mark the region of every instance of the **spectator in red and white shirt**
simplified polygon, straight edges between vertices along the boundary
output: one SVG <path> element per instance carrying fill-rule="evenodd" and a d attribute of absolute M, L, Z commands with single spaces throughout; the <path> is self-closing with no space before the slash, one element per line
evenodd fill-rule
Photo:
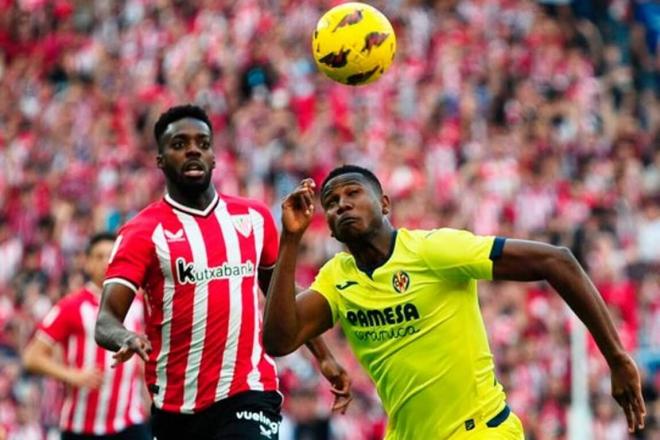
<path fill-rule="evenodd" d="M 90 280 L 84 288 L 63 298 L 45 317 L 39 326 L 35 335 L 24 351 L 23 361 L 27 370 L 55 378 L 68 385 L 66 396 L 60 416 L 60 425 L 63 440 L 103 439 L 124 440 L 147 440 L 149 431 L 145 424 L 146 410 L 143 391 L 142 366 L 134 359 L 112 368 L 112 353 L 96 345 L 94 339 L 94 327 L 101 297 L 101 286 L 116 236 L 110 233 L 98 233 L 90 239 L 85 258 L 85 271 Z M 125 325 L 137 333 L 143 329 L 143 309 L 141 301 L 135 301 L 127 314 Z M 57 344 L 63 348 L 63 361 L 58 360 L 55 349 Z"/>
<path fill-rule="evenodd" d="M 154 129 L 158 148 L 157 165 L 165 174 L 167 195 L 147 207 L 120 230 L 106 275 L 102 304 L 96 328 L 96 339 L 100 345 L 117 352 L 114 358 L 121 362 L 136 353 L 146 361 L 146 381 L 153 398 L 152 425 L 157 439 L 247 439 L 278 438 L 282 398 L 279 393 L 275 363 L 263 350 L 257 290 L 267 291 L 278 250 L 278 234 L 273 217 L 263 203 L 217 193 L 210 180 L 215 165 L 212 126 L 205 112 L 197 106 L 172 107 L 159 118 Z M 319 361 L 321 370 L 337 390 L 337 409 L 343 409 L 350 402 L 348 377 L 319 340 L 308 345 Z M 147 308 L 146 337 L 124 328 L 121 323 L 138 288 L 144 288 Z"/>

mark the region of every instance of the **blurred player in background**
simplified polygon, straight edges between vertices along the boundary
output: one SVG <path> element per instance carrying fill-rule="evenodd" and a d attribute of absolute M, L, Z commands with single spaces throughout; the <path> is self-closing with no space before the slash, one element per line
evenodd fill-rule
<path fill-rule="evenodd" d="M 310 289 L 295 297 L 294 278 L 299 243 L 312 218 L 314 210 L 314 182 L 307 178 L 282 204 L 283 231 L 279 257 L 267 301 L 264 325 L 264 345 L 271 355 L 286 355 L 307 340 L 323 333 L 339 321 L 359 361 L 373 379 L 389 419 L 387 439 L 435 438 L 524 439 L 521 421 L 509 410 L 503 388 L 498 382 L 477 297 L 477 279 L 528 281 L 545 280 L 556 289 L 593 335 L 611 370 L 612 394 L 624 410 L 630 431 L 643 428 L 645 411 L 638 371 L 634 362 L 624 349 L 603 300 L 575 258 L 565 249 L 538 242 L 474 235 L 470 232 L 451 229 L 417 230 L 395 229 L 386 217 L 390 210 L 390 201 L 376 176 L 364 168 L 346 165 L 330 172 L 321 187 L 320 198 L 332 235 L 347 246 L 349 253 L 339 253 L 322 267 Z"/>
<path fill-rule="evenodd" d="M 143 367 L 136 358 L 112 368 L 112 353 L 97 346 L 94 340 L 94 327 L 100 304 L 102 284 L 116 235 L 109 233 L 98 233 L 91 238 L 86 250 L 84 269 L 89 281 L 82 290 L 65 297 L 49 312 L 39 326 L 35 335 L 23 352 L 23 361 L 26 369 L 34 373 L 43 374 L 61 381 L 68 385 L 60 420 L 60 426 L 63 440 L 105 439 L 122 440 L 147 440 L 150 432 L 145 424 L 146 406 L 144 400 Z M 132 331 L 143 332 L 143 310 L 141 301 L 135 301 L 126 316 L 125 325 Z M 64 359 L 59 361 L 56 352 L 56 344 L 63 348 Z"/>
<path fill-rule="evenodd" d="M 121 229 L 105 280 L 103 298 L 96 331 L 98 344 L 117 352 L 115 357 L 120 363 L 136 353 L 146 361 L 147 384 L 153 398 L 152 425 L 156 439 L 249 439 L 278 438 L 282 398 L 279 392 L 275 364 L 262 348 L 258 290 L 267 291 L 278 250 L 278 232 L 268 208 L 260 202 L 218 193 L 210 181 L 215 163 L 212 125 L 203 109 L 195 106 L 172 107 L 160 117 L 154 128 L 158 148 L 157 165 L 165 174 L 167 192 L 163 199 L 150 205 Z M 322 372 L 333 385 L 336 396 L 335 409 L 344 411 L 350 400 L 348 377 L 320 340 L 308 345 L 318 360 Z M 146 337 L 126 329 L 122 323 L 136 290 L 144 287 L 148 313 Z"/>

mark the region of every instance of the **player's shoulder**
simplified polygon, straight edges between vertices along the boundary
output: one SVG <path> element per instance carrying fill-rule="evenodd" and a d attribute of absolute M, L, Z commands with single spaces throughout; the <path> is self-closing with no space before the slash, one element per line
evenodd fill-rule
<path fill-rule="evenodd" d="M 325 269 L 326 272 L 329 271 L 335 272 L 340 271 L 345 273 L 350 272 L 356 269 L 356 264 L 353 256 L 349 253 L 344 251 L 340 251 L 331 258 L 323 265 L 322 269 Z"/>
<path fill-rule="evenodd" d="M 400 230 L 402 247 L 409 250 L 410 252 L 424 256 L 431 252 L 434 256 L 446 255 L 452 255 L 463 247 L 469 245 L 470 241 L 474 236 L 472 233 L 466 230 L 443 227 L 442 228 L 423 230 Z"/>
<path fill-rule="evenodd" d="M 473 236 L 474 234 L 467 230 L 444 227 L 440 228 L 423 230 L 417 230 L 409 231 L 417 240 L 428 241 L 445 241 L 458 240 Z"/>
<path fill-rule="evenodd" d="M 63 297 L 56 303 L 56 308 L 57 306 L 61 312 L 66 312 L 80 308 L 81 305 L 88 300 L 89 294 L 85 289 L 80 289 L 68 293 Z"/>
<path fill-rule="evenodd" d="M 221 194 L 220 197 L 228 206 L 238 206 L 251 208 L 258 209 L 268 209 L 265 203 L 259 200 L 235 195 Z"/>
<path fill-rule="evenodd" d="M 271 215 L 270 210 L 266 204 L 260 200 L 239 196 L 233 195 L 221 194 L 220 197 L 222 201 L 226 204 L 230 212 L 235 211 L 249 211 L 250 209 L 254 210 L 263 215 Z"/>

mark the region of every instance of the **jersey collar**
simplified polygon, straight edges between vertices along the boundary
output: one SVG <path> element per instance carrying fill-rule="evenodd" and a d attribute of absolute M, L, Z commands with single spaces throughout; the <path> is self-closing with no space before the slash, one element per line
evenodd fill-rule
<path fill-rule="evenodd" d="M 372 267 L 360 267 L 357 262 L 354 256 L 353 259 L 354 263 L 357 269 L 368 276 L 368 277 L 373 279 L 373 274 L 375 270 L 386 265 L 390 260 L 394 252 L 397 240 L 398 230 L 394 229 L 392 233 L 392 239 L 387 257 L 382 264 Z"/>
<path fill-rule="evenodd" d="M 192 215 L 201 216 L 205 217 L 214 210 L 217 205 L 219 200 L 219 196 L 216 190 L 214 196 L 211 202 L 204 210 L 200 210 L 193 208 L 187 206 L 175 201 L 168 193 L 165 194 L 164 199 L 166 203 L 167 203 L 175 209 Z"/>

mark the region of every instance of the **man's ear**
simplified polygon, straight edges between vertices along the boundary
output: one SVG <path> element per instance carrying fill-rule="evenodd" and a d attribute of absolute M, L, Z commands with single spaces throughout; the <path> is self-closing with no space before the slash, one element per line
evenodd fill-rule
<path fill-rule="evenodd" d="M 156 155 L 156 164 L 158 168 L 162 169 L 163 167 L 163 160 L 162 153 L 161 155 L 160 153 Z"/>
<path fill-rule="evenodd" d="M 382 213 L 385 215 L 389 214 L 391 210 L 391 202 L 389 196 L 388 196 L 384 194 L 381 197 L 381 201 Z"/>

